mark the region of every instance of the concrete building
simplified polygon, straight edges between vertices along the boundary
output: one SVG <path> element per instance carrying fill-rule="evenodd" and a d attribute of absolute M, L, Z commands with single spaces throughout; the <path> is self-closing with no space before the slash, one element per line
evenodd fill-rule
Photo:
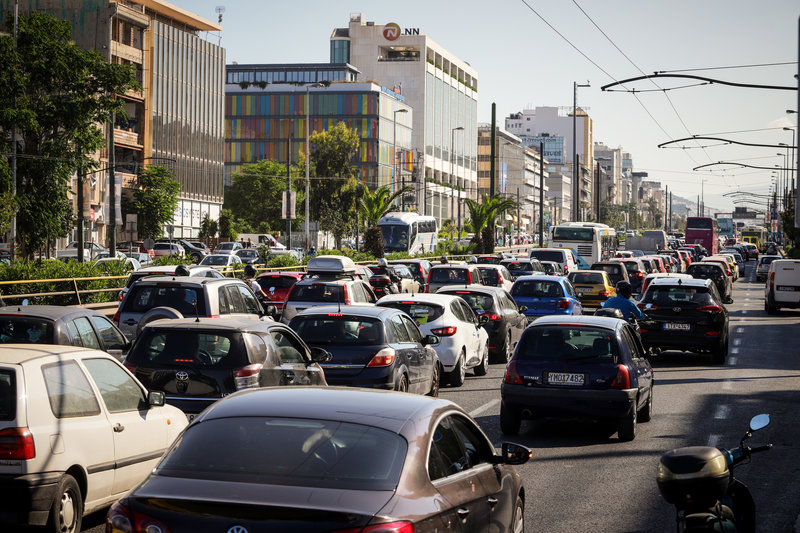
<path fill-rule="evenodd" d="M 594 143 L 594 157 L 595 165 L 599 165 L 602 169 L 600 186 L 597 192 L 601 203 L 607 200 L 614 205 L 621 205 L 622 159 L 622 148 L 611 148 L 602 143 Z"/>
<path fill-rule="evenodd" d="M 478 75 L 475 69 L 416 28 L 402 28 L 395 23 L 379 24 L 366 20 L 362 14 L 351 14 L 348 27 L 334 29 L 330 38 L 330 63 L 348 63 L 354 65 L 362 74 L 363 79 L 372 80 L 401 94 L 413 111 L 411 146 L 413 152 L 421 154 L 420 168 L 423 187 L 418 187 L 420 212 L 435 216 L 440 222 L 446 219 L 457 220 L 459 209 L 464 214 L 463 197 L 477 198 L 478 189 L 477 164 L 477 105 Z"/>

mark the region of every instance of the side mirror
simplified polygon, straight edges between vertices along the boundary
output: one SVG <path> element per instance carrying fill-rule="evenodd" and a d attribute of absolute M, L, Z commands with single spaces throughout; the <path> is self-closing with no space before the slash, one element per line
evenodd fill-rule
<path fill-rule="evenodd" d="M 427 335 L 422 339 L 421 344 L 424 346 L 441 343 L 440 342 L 440 338 L 438 336 L 434 335 Z"/>
<path fill-rule="evenodd" d="M 527 306 L 519 306 L 518 311 L 521 313 L 523 313 L 527 311 L 528 310 Z"/>
<path fill-rule="evenodd" d="M 532 450 L 529 448 L 518 444 L 507 442 L 501 444 L 501 456 L 500 458 L 503 464 L 516 465 L 520 465 L 529 461 L 532 457 Z"/>
<path fill-rule="evenodd" d="M 163 392 L 159 391 L 148 391 L 148 404 L 154 407 L 165 406 L 165 396 Z"/>
<path fill-rule="evenodd" d="M 276 305 L 266 305 L 265 307 L 264 305 L 265 314 L 272 317 L 276 316 L 278 314 Z"/>
<path fill-rule="evenodd" d="M 770 418 L 768 414 L 760 414 L 753 417 L 750 422 L 750 431 L 756 431 L 762 429 L 767 426 L 770 422 Z"/>
<path fill-rule="evenodd" d="M 484 314 L 478 316 L 478 323 L 481 327 L 489 322 L 489 317 Z"/>
<path fill-rule="evenodd" d="M 332 359 L 332 355 L 327 351 L 322 348 L 314 347 L 310 349 L 311 361 L 313 363 L 319 363 L 326 362 Z"/>

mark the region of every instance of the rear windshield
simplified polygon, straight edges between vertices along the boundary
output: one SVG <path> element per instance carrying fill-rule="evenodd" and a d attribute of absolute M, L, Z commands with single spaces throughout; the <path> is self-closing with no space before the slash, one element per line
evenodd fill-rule
<path fill-rule="evenodd" d="M 292 301 L 315 302 L 328 302 L 335 303 L 344 301 L 342 293 L 342 287 L 338 285 L 322 283 L 314 283 L 305 285 L 295 285 L 288 299 Z"/>
<path fill-rule="evenodd" d="M 150 276 L 171 275 L 174 273 L 168 272 L 132 272 L 129 276 L 126 282 L 126 287 L 130 287 L 132 285 L 137 281 L 141 279 Z"/>
<path fill-rule="evenodd" d="M 205 307 L 205 302 L 202 289 L 198 287 L 188 287 L 169 285 L 136 285 L 131 288 L 131 292 L 125 301 L 123 311 L 138 313 L 144 313 L 156 307 L 164 306 L 173 308 L 185 316 L 204 316 L 208 314 Z"/>
<path fill-rule="evenodd" d="M 327 420 L 251 416 L 211 419 L 189 427 L 172 450 L 158 466 L 156 474 L 162 476 L 275 485 L 315 487 L 354 490 L 391 491 L 396 488 L 407 450 L 407 442 L 395 433 L 369 426 Z"/>
<path fill-rule="evenodd" d="M 224 266 L 228 264 L 230 256 L 226 255 L 210 255 L 205 257 L 202 262 L 203 265 L 214 266 Z"/>
<path fill-rule="evenodd" d="M 290 276 L 268 276 L 264 277 L 260 277 L 256 280 L 263 290 L 268 291 L 271 287 L 277 289 L 287 289 L 292 287 L 298 280 L 298 278 Z"/>
<path fill-rule="evenodd" d="M 412 262 L 413 263 L 393 263 L 391 264 L 401 265 L 405 265 L 415 277 L 421 275 L 421 268 L 419 264 L 420 263 L 416 263 Z"/>
<path fill-rule="evenodd" d="M 533 250 L 530 255 L 540 261 L 553 261 L 559 263 L 564 262 L 564 252 L 556 251 L 538 250 Z"/>
<path fill-rule="evenodd" d="M 27 316 L 13 315 L 0 315 L 0 343 L 6 344 L 11 343 L 54 344 L 55 344 L 54 333 L 54 328 L 52 322 L 37 318 Z"/>
<path fill-rule="evenodd" d="M 698 275 L 717 277 L 718 276 L 723 276 L 724 274 L 723 270 L 719 266 L 713 265 L 696 264 L 692 264 L 687 268 L 687 273 L 693 276 Z"/>
<path fill-rule="evenodd" d="M 595 272 L 573 272 L 569 274 L 568 279 L 574 284 L 604 284 L 604 278 L 602 274 Z"/>
<path fill-rule="evenodd" d="M 619 355 L 618 348 L 613 332 L 604 329 L 583 327 L 578 328 L 565 326 L 548 327 L 543 326 L 528 328 L 522 336 L 514 358 L 522 361 L 580 360 L 587 363 L 616 363 Z"/>
<path fill-rule="evenodd" d="M 618 265 L 614 264 L 595 264 L 591 266 L 591 270 L 602 270 L 611 275 L 622 276 L 622 267 Z"/>
<path fill-rule="evenodd" d="M 449 291 L 445 293 L 458 296 L 464 300 L 472 309 L 478 313 L 492 311 L 494 310 L 494 300 L 492 296 L 476 292 L 464 291 Z"/>
<path fill-rule="evenodd" d="M 775 256 L 765 256 L 761 258 L 759 262 L 762 264 L 770 264 L 775 260 L 780 258 L 776 256 Z"/>
<path fill-rule="evenodd" d="M 480 271 L 483 279 L 486 284 L 493 284 L 498 282 L 498 278 L 499 274 L 497 269 L 493 268 L 479 268 L 479 272 Z"/>
<path fill-rule="evenodd" d="M 512 261 L 514 262 L 505 262 L 501 263 L 511 272 L 520 271 L 533 271 L 534 269 L 532 263 L 528 261 L 522 262 Z"/>
<path fill-rule="evenodd" d="M 15 376 L 12 371 L 0 370 L 0 420 L 6 421 L 15 419 L 16 403 Z"/>
<path fill-rule="evenodd" d="M 335 313 L 328 315 L 299 315 L 292 319 L 290 326 L 307 344 L 364 345 L 384 344 L 384 335 L 382 321 L 376 319 L 365 317 L 342 315 Z"/>
<path fill-rule="evenodd" d="M 444 307 L 435 304 L 406 301 L 389 301 L 379 303 L 378 306 L 392 308 L 400 310 L 406 313 L 416 321 L 419 326 L 436 320 L 442 316 L 444 312 Z"/>
<path fill-rule="evenodd" d="M 467 283 L 467 269 L 445 268 L 440 268 L 438 269 L 432 269 L 430 276 L 430 281 L 435 283 L 438 282 L 450 283 L 457 282 Z"/>
<path fill-rule="evenodd" d="M 551 263 L 542 263 L 543 271 L 547 274 L 555 274 L 556 272 L 556 266 Z"/>
<path fill-rule="evenodd" d="M 195 329 L 187 330 L 167 329 L 162 330 L 147 328 L 137 340 L 132 351 L 126 356 L 126 361 L 137 367 L 169 367 L 184 366 L 223 369 L 240 368 L 248 364 L 248 358 L 242 340 L 241 334 L 237 332 L 221 332 L 217 330 L 202 331 Z"/>
<path fill-rule="evenodd" d="M 551 281 L 527 280 L 515 282 L 511 290 L 512 296 L 531 297 L 562 297 L 564 294 L 562 287 L 559 283 Z"/>
<path fill-rule="evenodd" d="M 641 270 L 639 263 L 630 261 L 621 261 L 621 263 L 625 264 L 626 267 L 628 271 L 637 271 Z"/>
<path fill-rule="evenodd" d="M 501 260 L 499 257 L 495 256 L 484 256 L 480 257 L 477 257 L 477 263 L 480 264 L 500 264 Z"/>
<path fill-rule="evenodd" d="M 714 304 L 711 295 L 705 287 L 658 286 L 651 285 L 642 301 L 646 303 L 650 303 L 657 306 L 677 306 L 690 304 L 695 305 L 709 305 Z"/>

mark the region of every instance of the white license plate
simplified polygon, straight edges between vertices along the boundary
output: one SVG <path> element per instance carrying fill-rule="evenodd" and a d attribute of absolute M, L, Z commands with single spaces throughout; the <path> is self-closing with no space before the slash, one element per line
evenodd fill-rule
<path fill-rule="evenodd" d="M 548 372 L 547 379 L 549 384 L 576 386 L 582 386 L 584 383 L 584 374 L 576 373 L 560 373 Z"/>
<path fill-rule="evenodd" d="M 664 330 L 690 331 L 692 326 L 688 323 L 664 323 Z"/>

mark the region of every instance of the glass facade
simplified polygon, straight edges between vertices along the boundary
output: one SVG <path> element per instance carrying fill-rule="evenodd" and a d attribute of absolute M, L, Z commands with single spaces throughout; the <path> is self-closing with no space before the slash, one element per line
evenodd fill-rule
<path fill-rule="evenodd" d="M 425 153 L 449 162 L 450 161 L 451 139 L 453 128 L 464 127 L 464 131 L 456 131 L 452 137 L 453 165 L 477 171 L 477 156 L 475 147 L 477 146 L 477 101 L 448 83 L 428 72 L 426 76 L 425 119 Z"/>
<path fill-rule="evenodd" d="M 332 40 L 330 43 L 330 63 L 350 63 L 350 40 Z"/>
<path fill-rule="evenodd" d="M 335 82 L 347 81 L 352 82 L 357 81 L 358 71 L 350 65 L 344 64 L 324 64 L 320 65 L 305 65 L 289 66 L 283 65 L 227 66 L 226 83 L 231 84 L 255 84 L 298 83 Z"/>

